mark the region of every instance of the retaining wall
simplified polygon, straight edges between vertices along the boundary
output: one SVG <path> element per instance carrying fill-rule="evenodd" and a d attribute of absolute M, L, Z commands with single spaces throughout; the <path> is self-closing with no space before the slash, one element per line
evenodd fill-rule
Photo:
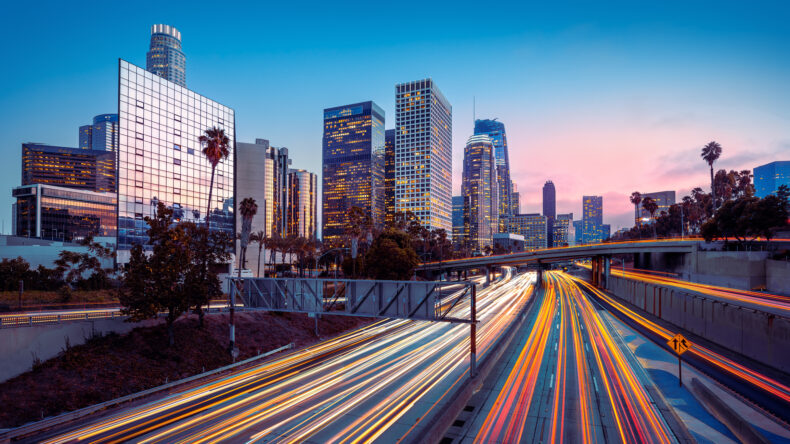
<path fill-rule="evenodd" d="M 680 328 L 690 332 L 733 351 L 785 372 L 790 372 L 790 319 L 749 308 L 745 308 L 691 292 L 625 279 L 611 275 L 608 284 L 608 291 L 637 307 Z"/>
<path fill-rule="evenodd" d="M 786 261 L 772 260 L 768 259 L 765 263 L 766 285 L 768 291 L 775 294 L 790 295 L 790 262 Z"/>

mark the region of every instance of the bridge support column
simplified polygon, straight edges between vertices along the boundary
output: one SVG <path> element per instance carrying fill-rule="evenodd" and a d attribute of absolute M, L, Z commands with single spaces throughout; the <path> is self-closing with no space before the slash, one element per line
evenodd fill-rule
<path fill-rule="evenodd" d="M 611 259 L 608 255 L 601 258 L 603 263 L 602 270 L 602 278 L 603 276 L 601 288 L 606 289 L 608 288 L 609 279 L 611 266 Z"/>
<path fill-rule="evenodd" d="M 485 282 L 484 286 L 486 286 L 486 287 L 490 285 L 491 277 L 491 273 L 492 271 L 491 266 L 486 266 L 485 277 Z"/>

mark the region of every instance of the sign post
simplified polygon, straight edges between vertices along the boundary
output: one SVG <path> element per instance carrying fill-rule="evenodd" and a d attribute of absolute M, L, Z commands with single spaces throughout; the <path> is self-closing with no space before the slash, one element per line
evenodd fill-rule
<path fill-rule="evenodd" d="M 678 357 L 678 370 L 679 386 L 682 387 L 682 370 L 681 355 L 691 348 L 691 343 L 682 335 L 679 332 L 666 343 L 674 350 Z"/>

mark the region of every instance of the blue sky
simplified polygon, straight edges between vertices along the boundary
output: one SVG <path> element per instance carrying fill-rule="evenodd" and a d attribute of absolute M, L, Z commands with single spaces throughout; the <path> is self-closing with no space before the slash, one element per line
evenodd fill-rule
<path fill-rule="evenodd" d="M 7 19 L 1 32 L 7 62 L 0 74 L 0 143 L 8 157 L 0 166 L 0 219 L 10 231 L 10 189 L 20 184 L 20 143 L 30 141 L 76 147 L 77 129 L 98 114 L 117 111 L 117 59 L 121 57 L 144 67 L 151 23 L 170 23 L 182 32 L 189 88 L 235 108 L 238 141 L 268 138 L 275 146 L 288 146 L 295 166 L 320 173 L 322 108 L 374 99 L 387 112 L 388 128 L 394 125 L 394 83 L 432 76 L 453 106 L 454 188 L 459 189 L 463 146 L 472 130 L 472 103 L 475 96 L 477 117 L 501 119 L 507 126 L 513 175 L 522 194 L 522 212 L 540 211 L 540 186 L 551 178 L 557 187 L 559 212 L 574 212 L 579 218 L 583 193 L 604 195 L 604 219 L 616 228 L 627 223 L 632 212 L 625 196 L 636 190 L 647 192 L 673 188 L 681 194 L 706 183 L 707 171 L 697 151 L 713 138 L 724 145 L 721 167 L 744 169 L 774 160 L 790 160 L 790 30 L 790 6 L 782 2 L 554 2 L 495 2 L 317 2 L 230 3 L 232 2 L 138 2 L 117 3 L 68 2 L 20 3 L 4 6 Z"/>

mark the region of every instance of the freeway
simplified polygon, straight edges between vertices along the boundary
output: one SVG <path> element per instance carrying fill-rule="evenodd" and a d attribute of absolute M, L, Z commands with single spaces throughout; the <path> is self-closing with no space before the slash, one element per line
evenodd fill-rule
<path fill-rule="evenodd" d="M 558 272 L 547 272 L 544 279 L 544 290 L 531 311 L 529 322 L 530 327 L 513 364 L 494 385 L 500 389 L 492 392 L 475 418 L 464 442 L 495 442 L 506 443 L 529 442 L 643 442 L 666 443 L 675 442 L 674 435 L 645 389 L 641 380 L 615 341 L 606 323 L 591 300 L 571 278 Z"/>
<path fill-rule="evenodd" d="M 101 418 L 31 438 L 38 442 L 190 442 L 356 442 L 418 440 L 431 416 L 441 411 L 451 394 L 469 379 L 469 325 L 398 320 L 383 320 L 368 326 L 307 348 L 143 405 L 130 407 Z M 478 359 L 483 359 L 516 318 L 533 293 L 534 274 L 513 277 L 511 270 L 506 270 L 500 280 L 478 292 Z M 467 301 L 454 308 L 454 316 L 468 319 L 470 308 Z"/>

